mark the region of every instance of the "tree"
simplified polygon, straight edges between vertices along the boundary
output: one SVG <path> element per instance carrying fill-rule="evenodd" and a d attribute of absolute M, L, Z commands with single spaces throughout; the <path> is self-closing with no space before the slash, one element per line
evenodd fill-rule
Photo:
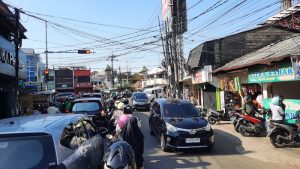
<path fill-rule="evenodd" d="M 133 74 L 129 79 L 129 82 L 130 84 L 134 84 L 138 81 L 142 79 L 142 76 L 138 73 Z"/>
<path fill-rule="evenodd" d="M 145 66 L 143 66 L 143 68 L 141 72 L 139 73 L 144 73 L 148 71 L 147 67 Z"/>

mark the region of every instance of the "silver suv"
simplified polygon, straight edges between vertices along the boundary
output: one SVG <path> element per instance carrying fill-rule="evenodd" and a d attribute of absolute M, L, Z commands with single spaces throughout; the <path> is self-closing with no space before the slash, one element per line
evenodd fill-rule
<path fill-rule="evenodd" d="M 50 169 L 62 168 L 73 169 L 98 169 L 101 165 L 101 160 L 103 156 L 103 139 L 91 122 L 82 115 L 79 114 L 67 115 L 62 114 L 58 115 L 48 115 L 35 115 L 5 119 L 0 121 L 0 165 L 8 169 Z"/>

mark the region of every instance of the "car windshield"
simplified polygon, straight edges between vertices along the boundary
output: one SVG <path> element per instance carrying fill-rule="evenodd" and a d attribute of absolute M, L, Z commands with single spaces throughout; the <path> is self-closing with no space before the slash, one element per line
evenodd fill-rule
<path fill-rule="evenodd" d="M 91 97 L 101 98 L 101 95 L 99 94 L 84 94 L 82 97 L 86 98 Z"/>
<path fill-rule="evenodd" d="M 163 112 L 165 117 L 175 117 L 173 118 L 180 117 L 200 117 L 200 113 L 197 110 L 192 104 L 184 103 L 174 102 L 176 103 L 169 103 L 164 105 L 163 108 Z"/>
<path fill-rule="evenodd" d="M 71 93 L 59 93 L 61 94 L 57 94 L 57 97 L 72 96 L 74 95 Z"/>
<path fill-rule="evenodd" d="M 72 112 L 83 112 L 87 111 L 85 112 L 94 111 L 99 111 L 100 109 L 100 107 L 98 103 L 96 102 L 76 102 L 73 107 L 72 110 Z"/>
<path fill-rule="evenodd" d="M 54 165 L 57 163 L 56 159 L 55 150 L 52 137 L 49 135 L 44 135 L 24 136 L 24 134 L 21 136 L 12 136 L 0 135 L 0 166 L 11 169 L 48 169 L 50 165 Z"/>
<path fill-rule="evenodd" d="M 133 99 L 148 99 L 148 95 L 147 97 L 146 93 L 135 93 L 133 97 L 135 98 Z"/>

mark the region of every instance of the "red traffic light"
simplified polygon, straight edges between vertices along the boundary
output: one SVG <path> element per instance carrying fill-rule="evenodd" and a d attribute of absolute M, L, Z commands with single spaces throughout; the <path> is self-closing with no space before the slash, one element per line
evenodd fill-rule
<path fill-rule="evenodd" d="M 92 52 L 89 50 L 78 50 L 78 54 L 90 54 Z"/>
<path fill-rule="evenodd" d="M 44 71 L 44 75 L 49 75 L 49 70 L 47 69 L 45 70 Z"/>

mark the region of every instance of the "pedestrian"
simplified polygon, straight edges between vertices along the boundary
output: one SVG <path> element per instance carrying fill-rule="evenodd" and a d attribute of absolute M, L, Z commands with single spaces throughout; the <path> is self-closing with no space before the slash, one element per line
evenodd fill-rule
<path fill-rule="evenodd" d="M 137 167 L 137 169 L 143 169 L 144 167 L 144 160 L 143 156 L 144 150 L 144 136 L 138 124 L 138 119 L 135 117 L 133 116 L 129 118 L 127 123 L 125 124 L 124 128 L 121 133 L 121 138 L 122 136 L 123 141 L 125 141 L 129 144 L 130 144 L 135 154 L 135 158 Z"/>
<path fill-rule="evenodd" d="M 60 114 L 61 113 L 59 109 L 57 108 L 53 102 L 49 102 L 51 103 L 48 105 L 50 105 L 47 109 L 47 113 L 50 114 Z"/>
<path fill-rule="evenodd" d="M 242 110 L 243 114 L 246 114 L 252 117 L 256 117 L 255 114 L 259 112 L 257 108 L 253 102 L 252 101 L 252 97 L 249 95 L 248 95 L 244 97 L 244 102 Z"/>
<path fill-rule="evenodd" d="M 272 113 L 272 121 L 278 123 L 283 123 L 285 118 L 285 113 L 283 109 L 280 104 L 281 104 L 281 101 L 279 96 L 275 96 L 274 98 L 273 96 L 270 106 Z"/>
<path fill-rule="evenodd" d="M 71 105 L 71 101 L 67 96 L 65 104 L 65 111 L 66 113 L 70 113 Z"/>

